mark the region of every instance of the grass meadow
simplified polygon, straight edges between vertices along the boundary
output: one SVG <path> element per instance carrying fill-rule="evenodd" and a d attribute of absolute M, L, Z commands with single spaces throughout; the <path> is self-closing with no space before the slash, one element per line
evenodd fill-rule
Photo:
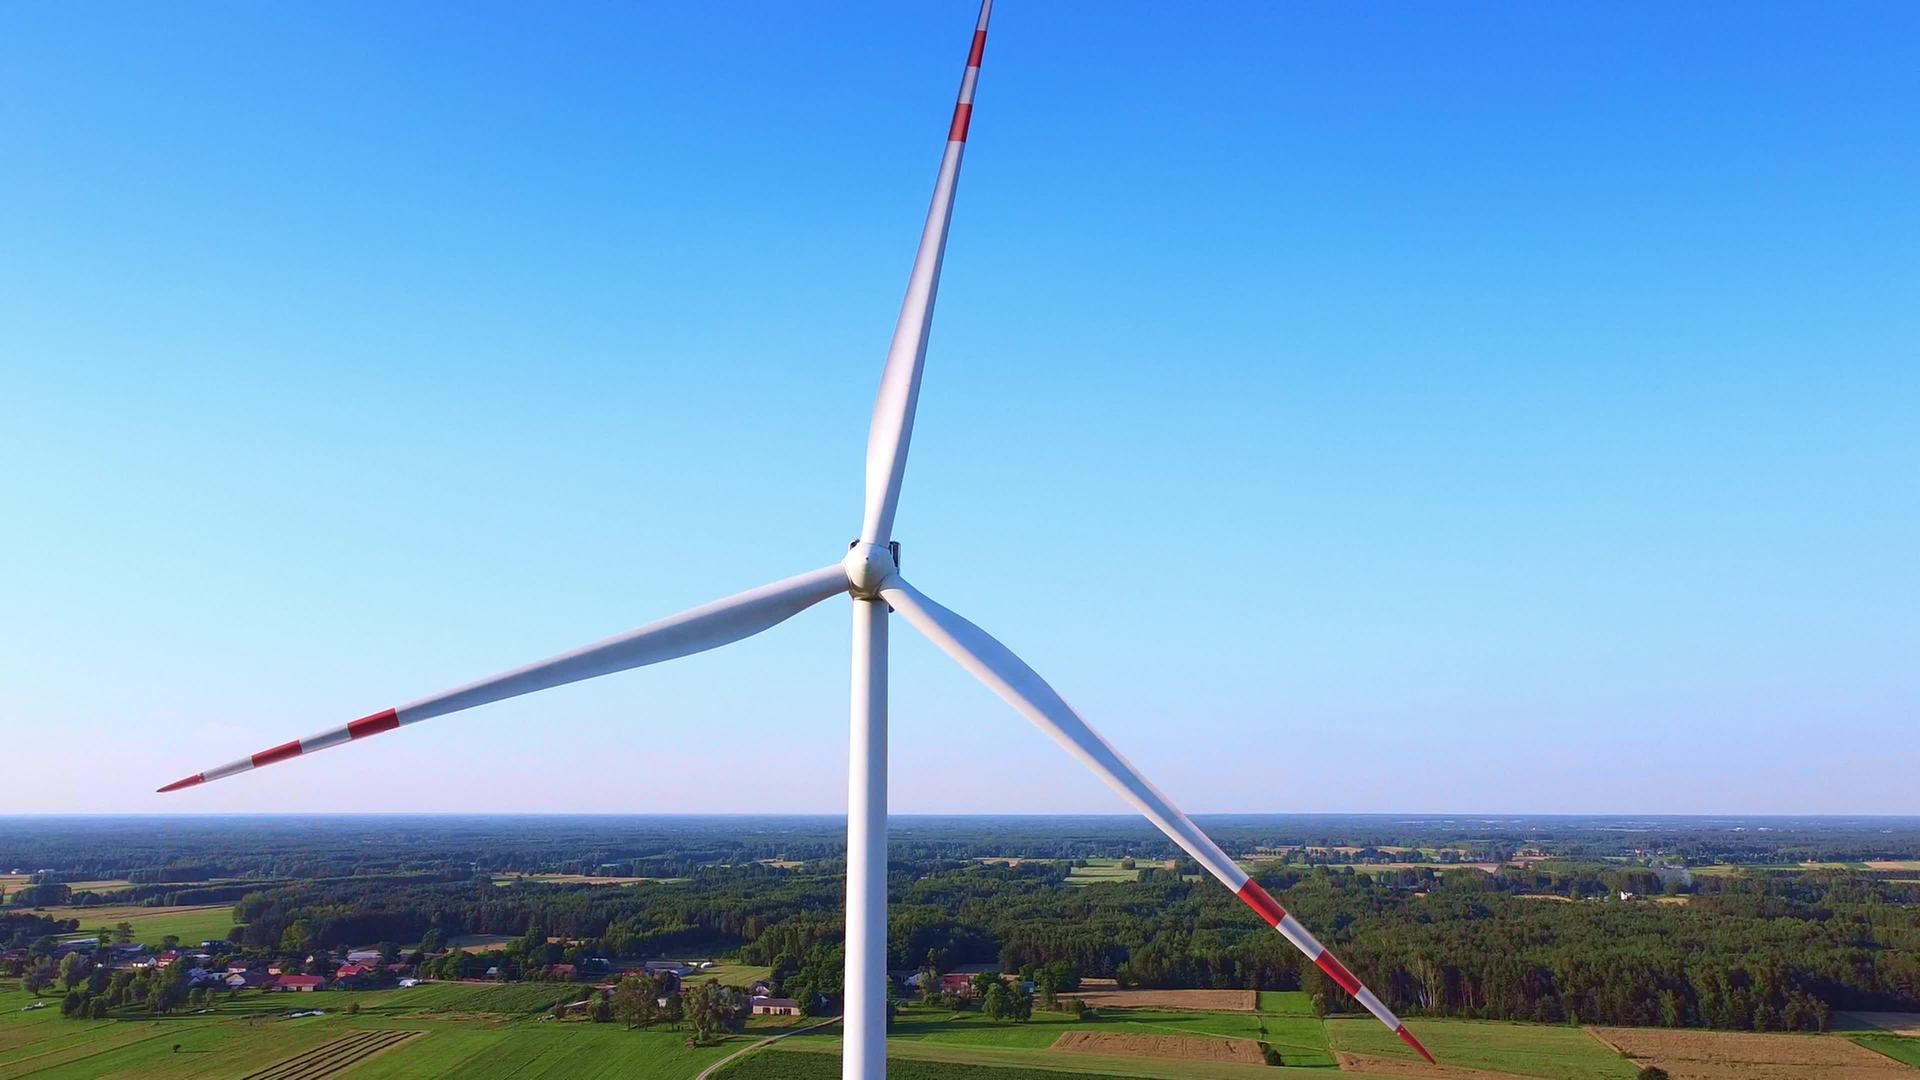
<path fill-rule="evenodd" d="M 1854 1041 L 1865 1047 L 1892 1059 L 1920 1069 L 1920 1038 L 1908 1038 L 1890 1035 L 1863 1035 L 1852 1037 Z"/>
<path fill-rule="evenodd" d="M 1130 869 L 1121 867 L 1122 860 L 1117 858 L 1091 858 L 1084 861 L 1088 865 L 1071 867 L 1066 882 L 1073 885 L 1082 885 L 1106 882 L 1130 882 L 1138 880 L 1139 872 L 1137 868 Z"/>
<path fill-rule="evenodd" d="M 1202 1012 L 1166 1009 L 1101 1009 L 1094 1019 L 1076 1020 L 1068 1014 L 1036 1011 L 1027 1023 L 994 1022 L 977 1013 L 913 1006 L 903 1007 L 888 1037 L 890 1060 L 921 1065 L 912 1075 L 970 1077 L 976 1074 L 961 1068 L 1002 1070 L 980 1072 L 981 1080 L 1003 1080 L 1002 1073 L 1126 1077 L 1146 1080 L 1258 1078 L 1312 1072 L 1324 1076 L 1335 1062 L 1327 1045 L 1321 1021 L 1311 1016 L 1308 1002 L 1306 1015 Z M 1068 1031 L 1130 1035 L 1244 1039 L 1269 1042 L 1292 1068 L 1255 1067 L 1221 1062 L 1058 1052 L 1050 1048 Z M 780 1075 L 806 1076 L 816 1067 L 798 1060 L 812 1054 L 836 1063 L 842 1042 L 837 1028 L 784 1040 L 777 1049 L 754 1054 L 722 1075 L 731 1077 L 751 1059 L 772 1055 L 795 1070 L 789 1074 L 763 1073 L 775 1063 L 753 1066 L 741 1076 Z M 1278 1008 L 1300 1008 L 1291 994 L 1276 1000 Z"/>
<path fill-rule="evenodd" d="M 840 1080 L 839 1057 L 822 1054 L 770 1050 L 749 1055 L 733 1063 L 716 1075 L 716 1080 Z M 889 1056 L 888 1080 L 1061 1080 L 1062 1072 L 1041 1069 L 922 1061 Z M 1088 1080 L 1118 1080 L 1117 1073 L 1070 1073 Z"/>
<path fill-rule="evenodd" d="M 1413 1018 L 1406 1024 L 1439 1060 L 1447 1065 L 1557 1080 L 1634 1080 L 1637 1070 L 1628 1060 L 1579 1028 L 1501 1022 Z M 1326 1020 L 1325 1027 L 1333 1050 L 1399 1061 L 1416 1062 L 1420 1059 L 1390 1031 L 1371 1018 L 1342 1018 Z"/>
<path fill-rule="evenodd" d="M 90 936 L 100 927 L 112 928 L 122 921 L 132 924 L 135 942 L 158 947 L 167 935 L 176 935 L 183 943 L 196 944 L 202 940 L 225 939 L 235 923 L 232 903 L 176 907 L 148 907 L 124 905 L 68 906 L 28 909 L 33 913 L 60 919 L 78 919 L 80 924 L 79 935 Z"/>
<path fill-rule="evenodd" d="M 583 988 L 566 984 L 432 983 L 408 989 L 294 995 L 253 992 L 221 997 L 209 1010 L 163 1017 L 76 1021 L 61 1018 L 57 995 L 31 996 L 13 983 L 0 983 L 0 1080 L 31 1077 L 53 1080 L 239 1080 L 273 1068 L 273 1075 L 327 1075 L 325 1064 L 360 1046 L 374 1051 L 351 1066 L 353 1080 L 410 1080 L 414 1077 L 683 1080 L 795 1022 L 756 1021 L 747 1033 L 713 1047 L 688 1049 L 685 1030 L 628 1031 L 619 1026 L 548 1020 L 545 1012 L 555 1001 L 577 999 Z M 1042 1011 L 1026 1024 L 987 1021 L 980 1013 L 905 1007 L 889 1039 L 890 1075 L 897 1080 L 1048 1080 L 1063 1076 L 1117 1080 L 1279 1080 L 1283 1077 L 1370 1077 L 1380 1073 L 1337 1071 L 1336 1051 L 1382 1059 L 1387 1070 L 1415 1060 L 1407 1048 L 1370 1018 L 1315 1019 L 1304 993 L 1264 993 L 1256 1013 L 1107 1008 L 1090 1021 Z M 1634 1080 L 1633 1064 L 1579 1028 L 1420 1018 L 1411 1023 L 1428 1046 L 1449 1066 L 1548 1080 Z M 1067 1031 L 1260 1040 L 1282 1053 L 1282 1067 L 1051 1050 Z M 840 1031 L 832 1027 L 795 1036 L 741 1057 L 719 1074 L 726 1080 L 829 1080 L 839 1074 Z M 1873 1032 L 1845 1036 L 1889 1058 L 1920 1067 L 1920 1040 Z M 323 1008 L 325 1016 L 289 1019 L 287 1011 Z M 409 1034 L 405 1039 L 369 1039 L 371 1032 Z"/>

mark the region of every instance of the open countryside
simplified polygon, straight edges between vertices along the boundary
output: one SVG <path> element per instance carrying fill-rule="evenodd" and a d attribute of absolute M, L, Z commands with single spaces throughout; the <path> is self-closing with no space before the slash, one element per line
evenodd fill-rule
<path fill-rule="evenodd" d="M 1289 951 L 1154 836 L 1121 819 L 1056 826 L 1034 819 L 937 819 L 903 825 L 894 853 L 892 1075 L 939 1080 L 1316 1076 L 1634 1080 L 1651 1067 L 1678 1078 L 1920 1077 L 1920 976 L 1897 928 L 1915 925 L 1920 824 L 1857 830 L 1811 821 L 1758 836 L 1736 824 L 1667 820 L 1623 830 L 1607 819 L 1500 823 L 1343 817 L 1220 822 L 1211 825 L 1286 905 L 1350 927 L 1339 944 L 1382 983 L 1441 1064 L 1430 1067 Z M 0 886 L 0 1076 L 280 1078 L 453 1076 L 830 1077 L 838 1074 L 837 823 L 829 819 L 610 819 L 582 825 L 474 818 L 434 821 L 409 842 L 366 844 L 382 827 L 351 821 L 268 836 L 279 857 L 263 857 L 255 831 L 204 823 L 197 837 L 159 847 L 138 828 L 0 821 L 0 846 L 15 867 Z M 1830 973 L 1858 948 L 1831 913 L 1870 910 L 1883 941 L 1873 981 L 1835 989 Z M 1492 933 L 1534 945 L 1504 952 L 1485 944 Z M 1582 989 L 1588 963 L 1606 963 L 1613 974 Z M 229 903 L 171 903 L 214 891 Z M 1348 843 L 1285 841 L 1344 835 Z"/>

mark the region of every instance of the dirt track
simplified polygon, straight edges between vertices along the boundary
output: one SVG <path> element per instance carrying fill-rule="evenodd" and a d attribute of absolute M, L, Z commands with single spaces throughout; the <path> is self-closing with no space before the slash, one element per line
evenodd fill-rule
<path fill-rule="evenodd" d="M 1913 1069 L 1839 1037 L 1644 1028 L 1589 1028 L 1585 1030 L 1642 1065 L 1656 1065 L 1668 1071 L 1673 1080 L 1914 1080 Z"/>
<path fill-rule="evenodd" d="M 1051 1047 L 1052 1051 L 1120 1056 L 1139 1056 L 1165 1059 L 1263 1065 L 1264 1058 L 1256 1041 L 1244 1039 L 1126 1034 L 1119 1033 L 1070 1031 L 1063 1034 Z"/>

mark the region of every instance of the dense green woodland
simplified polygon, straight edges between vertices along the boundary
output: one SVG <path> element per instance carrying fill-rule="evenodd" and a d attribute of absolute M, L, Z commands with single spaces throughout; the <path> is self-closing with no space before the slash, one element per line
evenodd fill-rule
<path fill-rule="evenodd" d="M 1262 861 L 1257 877 L 1395 1008 L 1405 1013 L 1558 1022 L 1823 1030 L 1836 1009 L 1920 1010 L 1920 873 L 1788 869 L 1799 858 L 1851 861 L 1912 856 L 1920 826 L 1882 822 L 1768 826 L 1670 823 L 1413 823 L 1367 818 L 1209 820 L 1208 827 L 1242 858 L 1290 845 L 1349 845 L 1359 860 L 1433 862 L 1377 872 Z M 404 819 L 371 841 L 372 819 L 349 819 L 330 829 L 266 818 L 265 836 L 208 829 L 174 840 L 130 828 L 66 834 L 67 850 L 0 848 L 0 863 L 56 869 L 29 888 L 118 875 L 152 903 L 204 889 L 238 890 L 236 941 L 264 952 L 389 943 L 438 945 L 462 934 L 522 938 L 499 954 L 450 954 L 432 974 L 469 976 L 496 964 L 511 978 L 555 962 L 723 953 L 773 967 L 784 990 L 824 1012 L 839 994 L 842 889 L 838 822 L 824 819 L 460 819 L 436 833 L 438 819 Z M 1069 859 L 1099 856 L 1176 854 L 1128 821 L 1021 819 L 908 819 L 891 854 L 890 966 L 903 970 L 983 964 L 1113 979 L 1136 987 L 1306 989 L 1330 1012 L 1354 1005 L 1215 881 L 1190 878 L 1191 865 L 1146 869 L 1138 882 L 1069 883 Z M 1781 867 L 1778 871 L 1695 877 L 1690 884 L 1663 882 L 1652 863 L 1725 861 L 1730 853 Z M 677 878 L 618 887 L 493 879 L 499 870 L 634 873 Z M 1552 858 L 1495 875 L 1447 866 L 1432 854 L 1376 851 L 1418 845 L 1472 862 L 1530 849 Z M 0 927 L 15 945 L 58 931 L 15 910 Z M 1678 894 L 1673 903 L 1617 899 L 1620 892 Z M 1006 865 L 978 860 L 1006 855 L 1064 860 Z"/>

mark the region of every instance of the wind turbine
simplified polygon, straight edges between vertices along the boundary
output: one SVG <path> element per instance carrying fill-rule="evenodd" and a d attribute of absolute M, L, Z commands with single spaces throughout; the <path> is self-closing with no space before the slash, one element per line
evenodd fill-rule
<path fill-rule="evenodd" d="M 1099 734 L 1026 663 L 982 629 L 925 596 L 899 574 L 899 547 L 892 538 L 957 180 L 963 156 L 993 0 L 982 0 L 931 203 L 883 372 L 870 428 L 866 467 L 866 500 L 860 534 L 839 563 L 707 604 L 588 646 L 428 697 L 180 779 L 157 790 L 168 793 L 502 699 L 702 652 L 757 634 L 832 596 L 848 595 L 853 608 L 843 1080 L 885 1078 L 888 614 L 893 610 L 1096 774 L 1427 1061 L 1434 1059 L 1383 1002 Z"/>

